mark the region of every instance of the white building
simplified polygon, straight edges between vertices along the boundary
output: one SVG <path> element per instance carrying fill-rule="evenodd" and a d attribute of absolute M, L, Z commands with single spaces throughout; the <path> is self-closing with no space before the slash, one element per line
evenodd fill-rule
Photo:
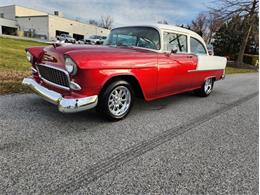
<path fill-rule="evenodd" d="M 91 35 L 100 35 L 107 36 L 110 31 L 106 29 L 98 27 L 94 25 L 87 24 L 74 20 L 64 18 L 62 12 L 55 11 L 53 15 L 48 13 L 24 7 L 15 5 L 6 6 L 0 7 L 0 34 L 17 34 L 21 36 L 25 36 L 44 39 L 51 40 L 55 39 L 56 36 L 62 33 L 69 34 L 77 40 L 85 38 Z"/>

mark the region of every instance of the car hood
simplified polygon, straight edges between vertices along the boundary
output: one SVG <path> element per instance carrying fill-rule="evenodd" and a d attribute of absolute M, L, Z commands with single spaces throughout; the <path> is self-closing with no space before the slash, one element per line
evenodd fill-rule
<path fill-rule="evenodd" d="M 54 62 L 54 61 L 58 64 L 64 64 L 64 55 L 70 56 L 77 64 L 81 68 L 87 68 L 90 63 L 95 64 L 104 65 L 111 61 L 115 62 L 124 60 L 125 61 L 149 58 L 157 52 L 149 50 L 140 48 L 117 47 L 111 46 L 96 46 L 88 45 L 90 46 L 80 45 L 67 45 L 65 46 L 58 46 L 60 47 L 49 46 L 44 48 L 44 56 L 43 60 L 50 59 Z"/>

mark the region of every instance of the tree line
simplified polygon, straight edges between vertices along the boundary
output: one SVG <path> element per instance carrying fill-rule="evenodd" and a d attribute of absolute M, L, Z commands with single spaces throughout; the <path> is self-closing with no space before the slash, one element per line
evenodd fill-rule
<path fill-rule="evenodd" d="M 101 16 L 100 20 L 98 21 L 93 19 L 89 20 L 89 24 L 95 25 L 103 28 L 111 30 L 113 25 L 114 20 L 113 19 L 111 16 Z"/>
<path fill-rule="evenodd" d="M 208 12 L 201 13 L 192 21 L 190 25 L 184 26 L 198 33 L 203 37 L 207 44 L 212 44 L 214 47 L 214 51 L 216 55 L 226 56 L 230 59 L 235 61 L 237 66 L 243 66 L 243 57 L 245 53 L 250 54 L 259 54 L 259 20 L 258 12 L 259 8 L 259 0 L 218 0 L 213 7 L 209 7 Z"/>
<path fill-rule="evenodd" d="M 199 15 L 188 25 L 179 25 L 182 27 L 190 29 L 196 32 L 202 36 L 207 44 L 213 45 L 215 54 L 228 57 L 228 59 L 235 61 L 237 66 L 243 66 L 243 58 L 245 53 L 259 55 L 259 18 L 258 14 L 259 6 L 259 0 L 219 0 L 214 2 L 214 7 L 208 7 L 208 11 L 197 14 Z M 89 23 L 98 26 L 108 29 L 112 29 L 114 21 L 111 16 L 101 16 L 100 21 L 94 20 L 89 20 Z M 168 24 L 167 20 L 162 20 L 157 22 L 163 24 Z"/>

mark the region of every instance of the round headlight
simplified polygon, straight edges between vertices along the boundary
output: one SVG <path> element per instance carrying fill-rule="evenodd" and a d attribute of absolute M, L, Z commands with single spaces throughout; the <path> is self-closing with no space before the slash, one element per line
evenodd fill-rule
<path fill-rule="evenodd" d="M 32 54 L 28 51 L 26 53 L 27 60 L 31 63 L 33 63 L 33 58 Z"/>
<path fill-rule="evenodd" d="M 68 73 L 72 75 L 75 75 L 77 71 L 77 67 L 73 60 L 67 56 L 65 58 L 65 67 Z"/>

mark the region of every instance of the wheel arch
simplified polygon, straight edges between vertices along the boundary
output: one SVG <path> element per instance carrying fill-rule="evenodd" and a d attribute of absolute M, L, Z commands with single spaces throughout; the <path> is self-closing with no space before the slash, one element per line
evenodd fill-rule
<path fill-rule="evenodd" d="M 209 78 L 213 79 L 213 83 L 214 82 L 216 81 L 216 76 L 208 76 L 204 79 L 204 83 L 207 79 L 211 79 Z"/>
<path fill-rule="evenodd" d="M 139 98 L 145 99 L 145 97 L 143 91 L 139 82 L 135 76 L 128 74 L 130 75 L 124 74 L 122 75 L 116 75 L 111 77 L 107 80 L 106 80 L 101 89 L 100 93 L 102 93 L 105 88 L 115 81 L 122 80 L 126 81 L 132 86 L 134 93 L 135 96 Z"/>

